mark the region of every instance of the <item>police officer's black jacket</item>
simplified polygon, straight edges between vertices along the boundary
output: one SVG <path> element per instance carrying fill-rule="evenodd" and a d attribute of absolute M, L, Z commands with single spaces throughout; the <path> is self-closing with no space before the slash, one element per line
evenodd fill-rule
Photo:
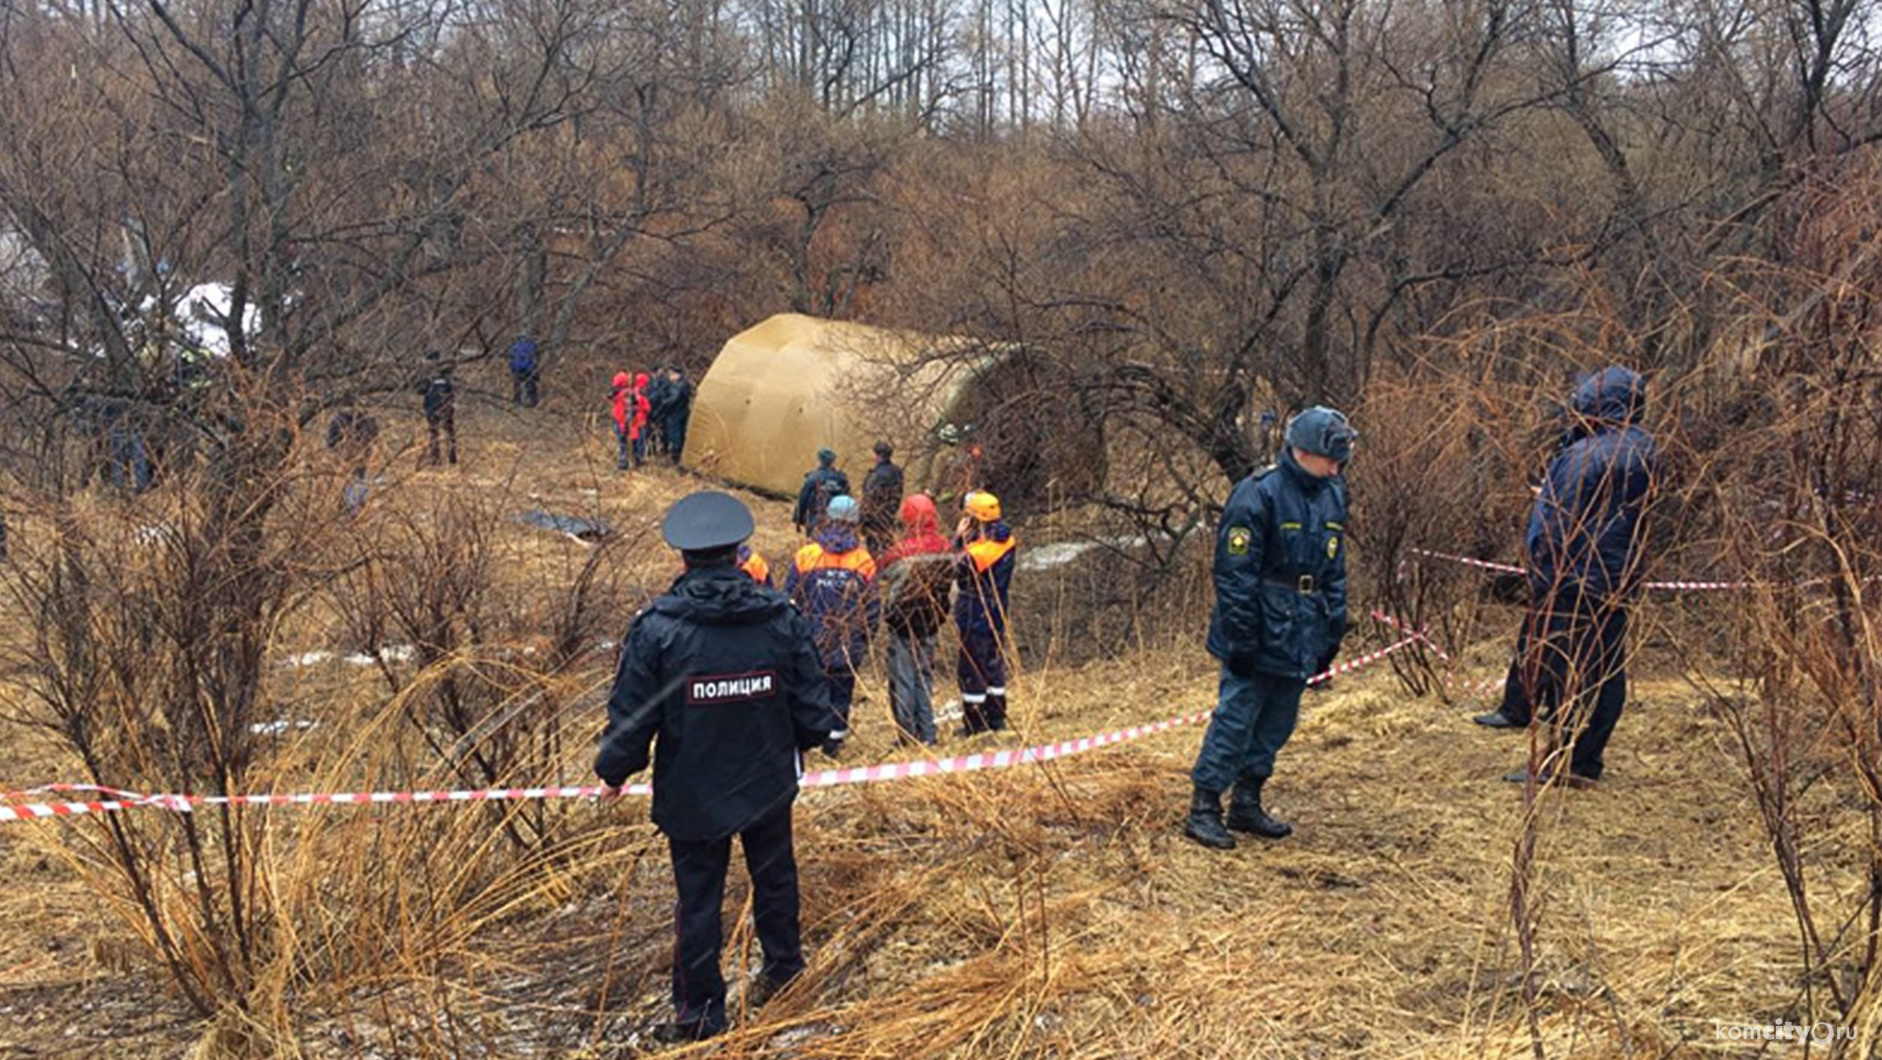
<path fill-rule="evenodd" d="M 1240 657 L 1258 672 L 1303 681 L 1330 664 L 1346 631 L 1346 492 L 1343 478 L 1320 479 L 1308 472 L 1284 449 L 1277 465 L 1259 471 L 1238 483 L 1225 506 L 1217 536 L 1214 570 L 1216 597 L 1207 643 L 1209 652 L 1225 662 Z"/>
<path fill-rule="evenodd" d="M 652 818 L 669 837 L 687 840 L 713 840 L 741 830 L 796 797 L 800 752 L 818 745 L 843 724 L 830 706 L 829 694 L 808 623 L 779 592 L 758 584 L 733 566 L 689 570 L 632 622 L 608 706 L 609 719 L 596 762 L 596 774 L 614 786 L 647 766 L 655 739 Z"/>

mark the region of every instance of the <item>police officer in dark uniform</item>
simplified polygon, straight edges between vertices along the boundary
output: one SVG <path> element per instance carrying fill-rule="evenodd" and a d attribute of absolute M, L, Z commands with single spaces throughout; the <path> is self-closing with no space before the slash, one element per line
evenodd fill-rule
<path fill-rule="evenodd" d="M 1341 412 L 1316 406 L 1300 413 L 1288 424 L 1278 462 L 1237 483 L 1222 514 L 1214 562 L 1216 600 L 1206 647 L 1221 663 L 1218 701 L 1192 773 L 1194 789 L 1184 834 L 1207 846 L 1224 850 L 1235 845 L 1230 829 L 1276 840 L 1291 834 L 1292 827 L 1266 814 L 1261 792 L 1272 771 L 1276 754 L 1293 733 L 1307 679 L 1331 665 L 1346 630 L 1346 488 L 1341 474 L 1358 436 Z M 1234 797 L 1225 823 L 1220 798 L 1232 785 Z"/>
<path fill-rule="evenodd" d="M 803 751 L 822 744 L 841 723 L 834 713 L 809 624 L 780 593 L 756 582 L 737 568 L 738 548 L 754 532 L 753 516 L 743 504 L 725 493 L 705 491 L 683 498 L 668 511 L 663 524 L 664 540 L 682 553 L 686 571 L 636 619 L 627 634 L 596 765 L 605 797 L 615 797 L 629 776 L 647 766 L 654 743 L 652 820 L 668 837 L 678 895 L 672 993 L 677 1018 L 653 1032 L 665 1041 L 700 1040 L 726 1029 L 726 984 L 720 973 L 721 910 L 732 835 L 739 835 L 752 882 L 754 921 L 764 957 L 762 976 L 747 992 L 747 1001 L 760 1005 L 804 969 L 799 930 L 799 896 L 792 838 L 792 813 Z"/>

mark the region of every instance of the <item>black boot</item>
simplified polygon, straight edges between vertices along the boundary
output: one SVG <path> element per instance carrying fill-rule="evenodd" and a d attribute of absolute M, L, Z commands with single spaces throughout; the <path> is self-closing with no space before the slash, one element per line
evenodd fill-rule
<path fill-rule="evenodd" d="M 1004 731 L 1007 727 L 1007 709 L 1006 696 L 1004 692 L 996 694 L 989 691 L 985 706 L 986 724 L 993 731 Z"/>
<path fill-rule="evenodd" d="M 1220 792 L 1211 792 L 1199 786 L 1194 788 L 1185 827 L 1185 835 L 1203 845 L 1217 849 L 1233 849 L 1237 843 L 1224 827 Z"/>
<path fill-rule="evenodd" d="M 973 703 L 963 701 L 962 708 L 963 721 L 961 736 L 970 737 L 992 730 L 985 709 L 985 702 Z"/>
<path fill-rule="evenodd" d="M 1226 828 L 1270 839 L 1280 839 L 1289 836 L 1293 830 L 1291 825 L 1268 816 L 1262 805 L 1261 793 L 1267 777 L 1248 777 L 1241 780 L 1234 786 L 1230 809 L 1226 819 Z"/>

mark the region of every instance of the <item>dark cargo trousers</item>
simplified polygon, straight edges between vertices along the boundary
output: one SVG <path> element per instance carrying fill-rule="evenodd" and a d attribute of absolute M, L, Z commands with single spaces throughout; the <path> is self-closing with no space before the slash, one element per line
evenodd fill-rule
<path fill-rule="evenodd" d="M 1221 670 L 1218 704 L 1212 715 L 1191 777 L 1198 788 L 1218 794 L 1229 789 L 1238 780 L 1270 777 L 1276 756 L 1295 730 L 1305 683 L 1294 679 L 1259 673 L 1247 678 L 1237 677 L 1224 666 Z"/>
<path fill-rule="evenodd" d="M 722 1029 L 726 1026 L 726 983 L 721 973 L 722 909 L 732 837 L 701 841 L 669 839 L 677 896 L 675 915 L 676 945 L 672 977 L 672 995 L 678 1022 Z M 763 976 L 781 986 L 804 969 L 799 926 L 800 898 L 792 835 L 792 806 L 788 803 L 738 833 L 752 884 L 753 919 L 764 959 Z"/>
<path fill-rule="evenodd" d="M 1549 748 L 1571 745 L 1570 770 L 1578 776 L 1599 780 L 1604 770 L 1604 751 L 1624 709 L 1627 691 L 1626 668 L 1627 608 L 1619 602 L 1588 598 L 1567 590 L 1541 598 L 1526 615 L 1520 654 L 1512 666 L 1513 690 L 1506 687 L 1505 708 L 1515 720 L 1527 720 L 1510 709 L 1515 701 L 1526 700 L 1538 716 L 1551 725 Z"/>

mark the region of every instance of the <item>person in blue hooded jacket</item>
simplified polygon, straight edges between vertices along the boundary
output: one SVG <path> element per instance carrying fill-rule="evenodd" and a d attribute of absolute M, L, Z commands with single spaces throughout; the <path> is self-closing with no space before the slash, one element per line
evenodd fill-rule
<path fill-rule="evenodd" d="M 1586 787 L 1604 774 L 1604 752 L 1623 710 L 1626 696 L 1625 647 L 1628 605 L 1643 577 L 1645 515 L 1652 498 L 1659 459 L 1654 437 L 1640 425 L 1646 398 L 1645 380 L 1630 369 L 1610 365 L 1581 381 L 1567 405 L 1569 423 L 1563 446 L 1551 462 L 1533 504 L 1525 536 L 1531 602 L 1520 639 L 1525 649 L 1516 669 L 1522 696 L 1549 725 L 1548 738 L 1536 744 L 1541 760 L 1506 777 L 1513 782 L 1548 781 L 1567 760 L 1569 785 Z"/>
<path fill-rule="evenodd" d="M 1347 629 L 1346 556 L 1347 491 L 1342 474 L 1357 436 L 1342 412 L 1313 406 L 1288 422 L 1277 462 L 1238 482 L 1222 512 L 1214 560 L 1215 601 L 1207 642 L 1208 651 L 1220 661 L 1219 697 L 1192 772 L 1193 792 L 1184 834 L 1206 846 L 1225 850 L 1236 845 L 1230 829 L 1276 840 L 1292 833 L 1291 826 L 1268 815 L 1261 797 L 1278 753 L 1294 731 L 1307 680 L 1330 667 Z M 1233 787 L 1233 800 L 1225 820 L 1221 804 L 1222 794 Z"/>

